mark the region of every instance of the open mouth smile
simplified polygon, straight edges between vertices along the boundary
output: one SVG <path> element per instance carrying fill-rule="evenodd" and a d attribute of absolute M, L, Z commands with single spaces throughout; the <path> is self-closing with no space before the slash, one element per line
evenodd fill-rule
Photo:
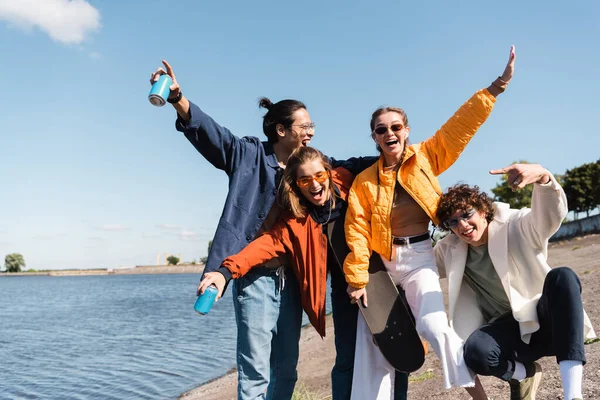
<path fill-rule="evenodd" d="M 470 228 L 461 233 L 461 235 L 467 238 L 471 238 L 475 230 L 475 228 L 471 227 L 473 228 Z"/>

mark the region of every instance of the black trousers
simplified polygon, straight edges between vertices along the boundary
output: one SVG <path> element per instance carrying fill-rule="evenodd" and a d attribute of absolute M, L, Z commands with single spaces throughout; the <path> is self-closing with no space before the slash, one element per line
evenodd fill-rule
<path fill-rule="evenodd" d="M 346 290 L 347 286 L 343 272 L 339 266 L 333 264 L 330 268 L 331 282 L 331 301 L 334 327 L 336 355 L 335 364 L 331 372 L 332 392 L 332 400 L 349 400 L 351 395 L 357 326 L 358 306 L 350 303 L 349 297 Z M 395 383 L 394 400 L 407 400 L 408 374 L 396 371 L 395 376 Z"/>
<path fill-rule="evenodd" d="M 470 335 L 464 346 L 464 356 L 467 366 L 475 373 L 481 375 L 491 375 L 507 381 L 511 379 L 515 370 L 515 362 L 530 363 L 544 356 L 556 356 L 558 362 L 565 360 L 574 360 L 586 363 L 584 346 L 583 319 L 584 315 L 581 297 L 581 284 L 578 277 L 570 268 L 562 267 L 551 270 L 546 276 L 541 297 L 537 306 L 537 313 L 541 329 L 532 334 L 530 343 L 526 344 L 521 340 L 519 326 L 511 313 L 503 316 L 491 323 L 481 327 Z"/>

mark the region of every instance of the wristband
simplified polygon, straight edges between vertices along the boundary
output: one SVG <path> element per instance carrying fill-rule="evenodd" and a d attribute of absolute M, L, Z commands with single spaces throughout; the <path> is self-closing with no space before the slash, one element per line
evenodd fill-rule
<path fill-rule="evenodd" d="M 175 97 L 171 99 L 172 98 L 167 98 L 167 102 L 173 104 L 175 104 L 182 100 L 182 91 L 180 90 L 178 95 Z"/>
<path fill-rule="evenodd" d="M 499 77 L 494 81 L 493 80 L 492 85 L 496 87 L 500 92 L 501 93 L 503 93 L 507 87 L 508 86 L 508 82 L 504 81 Z"/>

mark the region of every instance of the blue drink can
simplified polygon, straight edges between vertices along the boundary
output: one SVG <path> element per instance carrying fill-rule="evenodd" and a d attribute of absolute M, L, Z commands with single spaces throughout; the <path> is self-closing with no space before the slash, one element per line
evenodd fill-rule
<path fill-rule="evenodd" d="M 149 93 L 148 98 L 151 104 L 157 106 L 164 106 L 169 96 L 170 92 L 170 86 L 172 85 L 172 81 L 171 77 L 166 74 L 162 74 L 159 78 L 153 85 Z"/>
<path fill-rule="evenodd" d="M 212 306 L 215 301 L 218 290 L 213 284 L 207 288 L 202 295 L 198 296 L 194 306 L 194 310 L 200 314 L 203 315 L 207 314 L 210 310 Z"/>

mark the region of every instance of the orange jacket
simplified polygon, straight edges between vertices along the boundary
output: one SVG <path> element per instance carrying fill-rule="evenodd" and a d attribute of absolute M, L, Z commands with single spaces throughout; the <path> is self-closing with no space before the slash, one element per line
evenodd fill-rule
<path fill-rule="evenodd" d="M 391 214 L 394 196 L 394 187 L 397 181 L 427 214 L 434 224 L 438 224 L 436 213 L 442 191 L 438 182 L 437 177 L 455 162 L 474 135 L 490 114 L 496 99 L 485 89 L 477 92 L 455 112 L 455 113 L 434 135 L 423 142 L 408 146 L 397 175 L 383 173 L 383 154 L 378 162 L 359 174 L 353 184 L 349 195 L 345 226 L 346 238 L 350 251 L 344 263 L 344 272 L 348 283 L 353 287 L 362 288 L 367 285 L 369 260 L 372 250 L 391 261 L 392 251 Z"/>
<path fill-rule="evenodd" d="M 226 258 L 222 265 L 231 271 L 233 278 L 241 277 L 250 271 L 253 267 L 257 267 L 276 257 L 287 255 L 291 261 L 291 265 L 300 287 L 302 306 L 312 324 L 322 337 L 325 336 L 325 312 L 327 265 L 327 237 L 323 232 L 322 226 L 316 222 L 308 215 L 303 218 L 296 218 L 290 212 L 286 211 L 280 217 L 270 231 L 257 238 L 236 255 Z M 354 178 L 350 172 L 343 168 L 338 168 L 333 171 L 332 177 L 340 192 L 340 197 L 336 201 L 346 201 L 350 187 Z"/>

